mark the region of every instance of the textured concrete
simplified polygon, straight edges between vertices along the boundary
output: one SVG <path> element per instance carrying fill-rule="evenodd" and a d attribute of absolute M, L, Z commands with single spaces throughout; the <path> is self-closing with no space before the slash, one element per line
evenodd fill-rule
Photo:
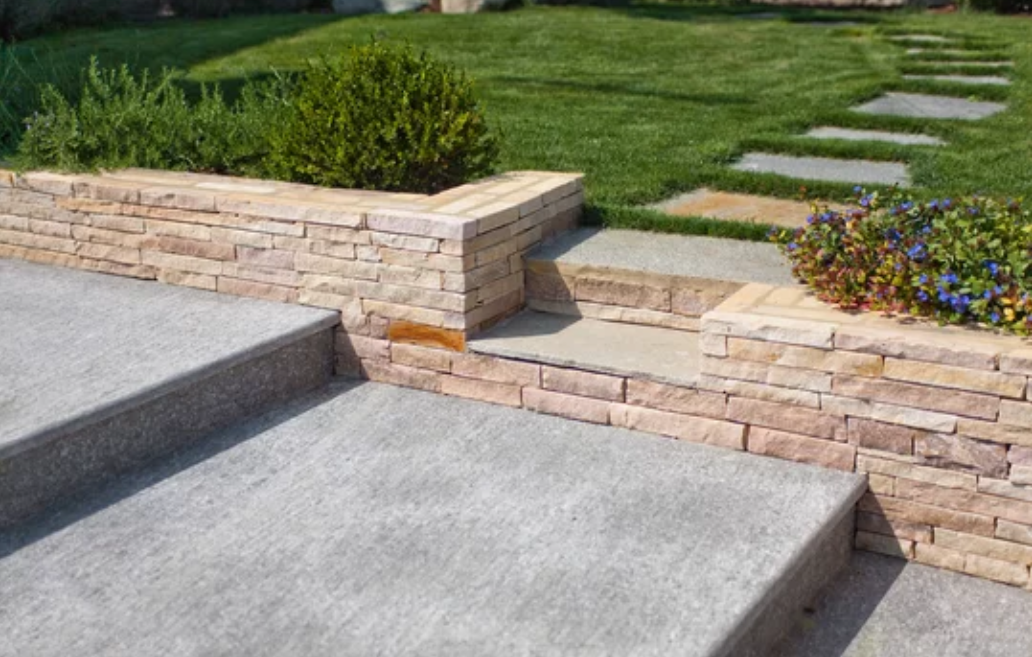
<path fill-rule="evenodd" d="M 889 93 L 881 97 L 859 106 L 852 110 L 864 114 L 897 116 L 930 119 L 979 120 L 1004 111 L 1006 106 L 996 102 L 974 101 L 958 98 L 931 95 L 900 93 Z"/>
<path fill-rule="evenodd" d="M 468 347 L 474 352 L 613 374 L 646 378 L 692 386 L 697 382 L 699 369 L 698 334 L 680 330 L 611 322 L 526 311 L 470 342 Z"/>
<path fill-rule="evenodd" d="M 934 75 L 904 75 L 903 78 L 907 80 L 922 81 L 933 81 L 972 85 L 1010 86 L 1011 82 L 1009 79 L 999 76 L 948 74 L 938 74 Z"/>
<path fill-rule="evenodd" d="M 776 285 L 789 285 L 795 282 L 785 259 L 773 244 L 707 237 L 661 234 L 624 230 L 581 229 L 565 234 L 554 241 L 533 251 L 527 258 L 538 260 L 553 260 L 559 263 L 591 265 L 671 275 L 741 282 L 761 282 Z"/>
<path fill-rule="evenodd" d="M 1026 657 L 1032 653 L 1032 596 L 1027 591 L 883 556 L 857 552 L 845 577 L 832 585 L 824 598 L 816 604 L 816 613 L 805 620 L 796 633 L 776 654 L 780 657 L 825 657 L 831 655 L 846 657 Z"/>
<path fill-rule="evenodd" d="M 650 207 L 674 216 L 694 216 L 740 222 L 768 224 L 792 228 L 805 225 L 807 216 L 812 213 L 810 203 L 757 195 L 718 191 L 702 188 L 691 192 L 677 196 Z M 837 204 L 829 204 L 830 207 L 843 208 Z"/>
<path fill-rule="evenodd" d="M 222 369 L 269 352 L 335 325 L 338 315 L 328 311 L 227 296 L 179 287 L 0 259 L 0 395 L 0 457 L 6 457 L 65 432 L 75 430 L 161 396 L 211 374 L 212 368 Z"/>
<path fill-rule="evenodd" d="M 906 165 L 893 162 L 878 162 L 862 160 L 845 160 L 817 157 L 805 157 L 758 153 L 747 153 L 733 168 L 742 171 L 760 173 L 770 173 L 793 178 L 864 184 L 876 184 L 909 186 L 909 177 Z"/>
<path fill-rule="evenodd" d="M 904 145 L 917 145 L 942 146 L 947 143 L 942 140 L 933 136 L 918 134 L 901 133 L 873 130 L 860 130 L 831 127 L 818 127 L 810 130 L 804 136 L 817 139 L 833 139 L 851 141 L 874 141 L 892 143 Z"/>
<path fill-rule="evenodd" d="M 269 415 L 130 482 L 124 480 L 69 518 L 51 519 L 24 536 L 3 538 L 0 654 L 13 656 L 266 655 L 727 655 L 772 602 L 766 594 L 802 565 L 863 489 L 862 477 L 377 384 L 363 384 Z M 773 604 L 800 606 L 790 589 Z"/>

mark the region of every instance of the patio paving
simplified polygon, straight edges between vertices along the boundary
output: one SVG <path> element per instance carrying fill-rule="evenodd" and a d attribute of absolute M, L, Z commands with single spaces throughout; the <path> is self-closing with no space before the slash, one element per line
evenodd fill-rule
<path fill-rule="evenodd" d="M 890 92 L 878 98 L 853 108 L 853 111 L 864 114 L 931 119 L 980 120 L 994 115 L 1007 109 L 1004 104 L 994 102 L 974 101 L 954 97 L 920 94 Z"/>
<path fill-rule="evenodd" d="M 874 141 L 892 143 L 903 145 L 943 146 L 947 143 L 937 137 L 921 134 L 899 133 L 874 130 L 860 130 L 831 127 L 818 127 L 810 130 L 804 136 L 816 139 L 834 139 L 850 141 Z"/>
<path fill-rule="evenodd" d="M 731 167 L 737 170 L 756 173 L 770 173 L 792 178 L 861 184 L 875 184 L 909 186 L 909 175 L 905 164 L 893 162 L 879 162 L 864 160 L 846 160 L 818 157 L 805 157 L 760 153 L 748 153 Z"/>

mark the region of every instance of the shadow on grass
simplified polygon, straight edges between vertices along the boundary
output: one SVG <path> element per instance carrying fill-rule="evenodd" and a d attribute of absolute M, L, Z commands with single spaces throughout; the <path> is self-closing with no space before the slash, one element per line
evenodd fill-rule
<path fill-rule="evenodd" d="M 706 105 L 748 105 L 756 103 L 755 99 L 748 96 L 729 94 L 688 94 L 657 89 L 634 84 L 598 83 L 581 82 L 574 80 L 549 79 L 518 76 L 495 76 L 490 80 L 512 85 L 549 88 L 568 91 L 657 98 L 668 100 L 688 102 Z"/>

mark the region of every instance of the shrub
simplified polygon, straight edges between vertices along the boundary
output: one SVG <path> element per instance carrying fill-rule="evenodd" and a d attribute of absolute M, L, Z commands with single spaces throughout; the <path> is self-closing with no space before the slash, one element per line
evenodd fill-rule
<path fill-rule="evenodd" d="M 486 123 L 469 80 L 455 70 L 409 48 L 389 48 L 378 41 L 366 46 L 353 48 L 349 54 L 310 68 L 300 81 L 294 109 L 287 124 L 273 139 L 272 174 L 280 179 L 338 187 L 433 193 L 490 172 L 497 158 L 498 146 Z"/>
<path fill-rule="evenodd" d="M 268 134 L 288 109 L 281 90 L 289 81 L 246 85 L 239 101 L 231 106 L 227 104 L 218 88 L 202 88 L 200 101 L 192 107 L 168 70 L 155 79 L 145 72 L 138 78 L 125 66 L 112 70 L 103 70 L 94 59 L 86 71 L 82 92 L 77 102 L 72 103 L 55 87 L 47 86 L 41 91 L 40 109 L 26 121 L 27 128 L 19 148 L 17 160 L 20 166 L 76 171 L 135 166 L 166 169 L 241 173 L 256 170 L 268 151 Z"/>
<path fill-rule="evenodd" d="M 998 13 L 1005 14 L 1023 13 L 1032 11 L 1032 0 L 968 0 L 967 5 L 973 9 L 985 11 L 994 11 Z"/>
<path fill-rule="evenodd" d="M 819 298 L 846 308 L 869 309 L 933 317 L 944 323 L 979 322 L 1022 334 L 1032 333 L 1032 215 L 1017 202 L 978 197 L 938 200 L 922 203 L 897 193 L 886 202 L 877 194 L 866 194 L 858 188 L 859 207 L 843 212 L 815 208 L 805 228 L 776 231 L 773 237 L 790 259 L 794 274 L 817 292 Z"/>

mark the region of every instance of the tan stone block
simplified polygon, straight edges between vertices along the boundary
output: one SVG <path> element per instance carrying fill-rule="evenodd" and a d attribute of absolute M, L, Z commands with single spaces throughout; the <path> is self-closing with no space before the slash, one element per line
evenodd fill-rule
<path fill-rule="evenodd" d="M 918 463 L 946 469 L 954 470 L 999 478 L 1006 478 L 1008 469 L 1005 446 L 979 441 L 954 434 L 926 434 L 916 438 L 914 452 Z"/>
<path fill-rule="evenodd" d="M 1021 445 L 1032 447 L 1032 431 L 1027 427 L 1018 428 L 1004 423 L 1002 417 L 999 423 L 978 421 L 964 418 L 959 418 L 957 426 L 957 433 L 976 438 L 1008 445 Z M 1006 400 L 1001 403 L 1001 416 L 1004 407 L 1012 403 Z M 1009 414 L 1016 411 L 1008 411 Z"/>
<path fill-rule="evenodd" d="M 1016 586 L 1026 586 L 1029 581 L 1029 567 L 1021 565 L 993 559 L 977 555 L 966 554 L 964 573 Z"/>
<path fill-rule="evenodd" d="M 996 418 L 1000 402 L 996 397 L 961 391 L 946 392 L 941 389 L 920 385 L 848 375 L 835 375 L 832 382 L 832 390 L 835 395 L 879 402 L 885 402 L 927 410 L 992 420 Z"/>
<path fill-rule="evenodd" d="M 375 264 L 305 253 L 295 253 L 295 267 L 298 271 L 339 275 L 349 278 L 377 281 L 378 276 L 378 268 Z"/>
<path fill-rule="evenodd" d="M 130 277 L 148 280 L 154 280 L 156 276 L 155 268 L 146 265 L 130 264 L 107 260 L 97 260 L 80 257 L 75 266 L 80 269 L 117 276 Z"/>
<path fill-rule="evenodd" d="M 836 440 L 845 438 L 845 422 L 843 418 L 806 408 L 738 397 L 733 397 L 727 401 L 727 419 L 750 425 L 777 429 Z"/>
<path fill-rule="evenodd" d="M 1008 451 L 1008 462 L 1015 465 L 1032 466 L 1032 447 L 1012 446 Z"/>
<path fill-rule="evenodd" d="M 311 242 L 308 238 L 279 235 L 272 235 L 272 247 L 253 247 L 251 248 L 267 249 L 271 248 L 279 251 L 302 252 L 311 252 Z M 251 245 L 241 245 L 245 247 Z"/>
<path fill-rule="evenodd" d="M 0 230 L 0 243 L 32 249 L 37 249 L 72 254 L 76 253 L 76 241 L 72 239 L 52 237 L 48 236 L 9 230 Z"/>
<path fill-rule="evenodd" d="M 391 285 L 398 285 L 437 290 L 441 290 L 443 282 L 443 273 L 439 271 L 393 266 L 385 266 L 379 271 L 380 282 Z"/>
<path fill-rule="evenodd" d="M 1001 354 L 999 360 L 999 368 L 1001 372 L 1023 375 L 1027 377 L 1032 375 L 1032 349 L 1022 348 Z"/>
<path fill-rule="evenodd" d="M 750 381 L 756 383 L 766 383 L 782 387 L 806 390 L 813 392 L 831 392 L 832 375 L 826 373 L 807 370 L 787 368 L 746 361 L 740 361 L 729 358 L 719 358 L 703 355 L 700 362 L 700 370 L 702 374 L 730 379 Z"/>
<path fill-rule="evenodd" d="M 856 516 L 856 526 L 858 530 L 917 542 L 932 543 L 932 529 L 930 525 L 889 518 L 885 516 L 863 512 L 858 512 Z"/>
<path fill-rule="evenodd" d="M 331 242 L 316 240 L 309 240 L 309 252 L 319 255 L 343 259 L 356 259 L 356 245 L 352 244 Z"/>
<path fill-rule="evenodd" d="M 931 331 L 916 331 L 904 326 L 897 330 L 889 330 L 863 326 L 843 325 L 837 331 L 835 337 L 835 349 L 877 354 L 885 356 L 991 371 L 995 369 L 1000 351 L 999 347 L 969 340 L 958 340 L 957 336 L 941 330 Z"/>
<path fill-rule="evenodd" d="M 749 452 L 790 460 L 853 472 L 857 448 L 850 445 L 789 432 L 756 427 L 751 427 L 748 432 L 747 447 Z"/>
<path fill-rule="evenodd" d="M 377 361 L 362 361 L 361 368 L 363 376 L 369 380 L 403 387 L 414 388 L 434 392 L 440 392 L 441 385 L 440 380 L 442 375 L 436 372 L 409 367 L 402 365 Z"/>
<path fill-rule="evenodd" d="M 461 294 L 401 285 L 392 285 L 381 282 L 369 282 L 360 280 L 356 282 L 358 289 L 358 296 L 364 299 L 373 299 L 390 303 L 421 308 L 427 308 L 456 313 L 463 313 L 474 306 L 474 299 L 470 296 Z"/>
<path fill-rule="evenodd" d="M 898 479 L 896 483 L 896 492 L 899 497 L 926 504 L 967 512 L 1007 519 L 1019 523 L 1032 524 L 1032 503 L 969 491 L 942 487 L 931 484 L 903 479 Z"/>
<path fill-rule="evenodd" d="M 373 299 L 362 299 L 363 310 L 366 315 L 378 316 L 393 321 L 400 321 L 429 327 L 446 328 L 449 314 L 442 310 L 418 307 L 381 301 Z"/>
<path fill-rule="evenodd" d="M 77 255 L 84 258 L 114 262 L 131 265 L 137 265 L 141 264 L 141 254 L 140 249 L 102 244 L 90 243 L 80 243 L 76 251 Z"/>
<path fill-rule="evenodd" d="M 1032 486 L 1032 466 L 1017 465 L 1013 465 L 1010 470 L 1010 474 L 1009 478 L 1011 483 L 1023 486 Z M 1032 491 L 1032 487 L 1028 490 Z"/>
<path fill-rule="evenodd" d="M 525 387 L 522 391 L 523 405 L 528 409 L 535 412 L 559 416 L 582 421 L 603 424 L 609 424 L 609 404 L 603 401 L 577 396 L 547 391 L 535 388 Z"/>
<path fill-rule="evenodd" d="M 1032 526 L 1015 523 L 1002 519 L 997 522 L 996 537 L 1003 540 L 1022 544 L 1028 546 L 1032 546 Z"/>
<path fill-rule="evenodd" d="M 889 404 L 826 394 L 821 396 L 821 409 L 832 414 L 872 419 L 887 423 L 946 433 L 952 433 L 957 426 L 958 420 L 956 416 Z"/>
<path fill-rule="evenodd" d="M 56 207 L 73 212 L 82 212 L 104 214 L 136 214 L 129 209 L 125 209 L 122 204 L 118 203 L 88 199 L 79 199 L 64 197 L 60 197 L 56 199 Z"/>
<path fill-rule="evenodd" d="M 697 387 L 701 390 L 726 393 L 730 395 L 762 400 L 785 404 L 792 404 L 812 408 L 820 408 L 820 395 L 814 392 L 780 387 L 759 383 L 748 382 L 705 375 L 701 375 L 698 380 Z"/>
<path fill-rule="evenodd" d="M 295 252 L 287 250 L 269 249 L 259 249 L 239 245 L 235 247 L 237 260 L 239 264 L 265 268 L 289 270 L 294 270 Z"/>
<path fill-rule="evenodd" d="M 454 356 L 452 372 L 458 376 L 519 386 L 541 387 L 541 366 L 536 364 L 514 361 L 488 356 L 467 353 Z"/>
<path fill-rule="evenodd" d="M 729 338 L 728 343 L 728 354 L 731 358 L 804 369 L 811 369 L 834 373 L 843 373 L 871 377 L 881 376 L 883 361 L 882 356 L 842 351 L 837 351 L 735 338 Z"/>
<path fill-rule="evenodd" d="M 88 225 L 100 229 L 123 232 L 134 233 L 141 233 L 145 232 L 145 222 L 140 218 L 119 215 L 93 214 L 87 218 Z"/>
<path fill-rule="evenodd" d="M 712 356 L 719 357 L 726 357 L 729 355 L 728 344 L 728 339 L 726 336 L 707 333 L 699 333 L 699 345 L 701 353 Z"/>
<path fill-rule="evenodd" d="M 524 277 L 522 272 L 518 272 L 499 280 L 488 283 L 476 291 L 475 299 L 478 304 L 484 304 L 489 303 L 494 300 L 516 292 L 522 293 L 524 285 Z"/>
<path fill-rule="evenodd" d="M 283 270 L 267 270 L 280 272 L 284 274 L 292 274 L 300 277 L 300 285 L 311 292 L 327 293 L 350 297 L 358 297 L 358 286 L 357 281 L 339 276 L 318 274 L 305 274 L 299 275 L 294 272 L 287 272 Z"/>
<path fill-rule="evenodd" d="M 215 213 L 216 209 L 216 196 L 211 193 L 206 193 L 195 189 L 162 187 L 141 188 L 139 195 L 139 204 L 171 208 L 195 212 Z M 122 202 L 132 202 L 127 199 Z"/>
<path fill-rule="evenodd" d="M 355 301 L 354 297 L 328 292 L 322 292 L 309 289 L 300 289 L 298 292 L 298 304 L 335 310 L 340 310 L 350 305 Z"/>
<path fill-rule="evenodd" d="M 14 184 L 23 188 L 44 193 L 61 196 L 73 196 L 73 185 L 78 179 L 74 176 L 38 171 L 21 173 L 14 180 Z"/>
<path fill-rule="evenodd" d="M 576 370 L 571 370 L 545 366 L 542 370 L 542 384 L 545 389 L 572 394 L 613 401 L 623 401 L 625 397 L 625 378 L 592 373 Z"/>
<path fill-rule="evenodd" d="M 306 234 L 308 238 L 316 241 L 340 244 L 365 245 L 371 244 L 371 232 L 351 228 L 324 226 L 314 226 L 307 226 Z"/>
<path fill-rule="evenodd" d="M 222 227 L 211 227 L 210 232 L 211 240 L 214 242 L 235 245 L 245 246 L 258 249 L 268 249 L 273 248 L 275 239 L 282 236 L 276 236 L 268 234 Z"/>
<path fill-rule="evenodd" d="M 187 272 L 183 272 L 170 269 L 162 269 L 157 271 L 157 280 L 163 283 L 212 291 L 217 290 L 217 276 Z"/>
<path fill-rule="evenodd" d="M 892 496 L 895 494 L 895 477 L 872 473 L 868 473 L 868 490 L 874 494 Z"/>
<path fill-rule="evenodd" d="M 1026 382 L 1025 376 L 958 367 L 953 366 L 892 358 L 886 358 L 884 374 L 886 378 L 916 383 L 1019 399 L 1024 397 Z"/>
<path fill-rule="evenodd" d="M 721 419 L 725 418 L 726 408 L 726 397 L 722 394 L 695 390 L 683 387 L 629 378 L 626 385 L 626 400 L 628 404 L 678 413 Z"/>
<path fill-rule="evenodd" d="M 457 352 L 465 351 L 465 336 L 463 332 L 445 329 L 437 327 L 404 321 L 392 321 L 389 326 L 388 336 L 391 341 L 444 349 Z"/>
<path fill-rule="evenodd" d="M 0 214 L 0 229 L 5 230 L 23 232 L 29 232 L 29 221 L 28 217 Z"/>
<path fill-rule="evenodd" d="M 74 224 L 71 228 L 71 234 L 73 238 L 80 241 L 132 248 L 136 249 L 145 248 L 157 249 L 157 238 L 143 234 L 109 230 Z"/>
<path fill-rule="evenodd" d="M 233 261 L 236 257 L 234 245 L 188 239 L 169 236 L 159 236 L 155 245 L 147 247 L 152 250 L 157 250 L 167 253 L 202 258 L 210 260 Z"/>
<path fill-rule="evenodd" d="M 460 240 L 474 237 L 477 232 L 477 222 L 471 219 L 466 220 L 451 215 L 401 210 L 384 210 L 373 210 L 366 215 L 366 224 L 370 230 L 377 232 Z"/>
<path fill-rule="evenodd" d="M 975 554 L 998 560 L 1022 564 L 1026 566 L 1032 565 L 1032 546 L 1021 545 L 1014 542 L 966 534 L 938 527 L 935 531 L 935 544 L 939 546 L 968 554 Z"/>
<path fill-rule="evenodd" d="M 908 427 L 884 423 L 861 418 L 849 418 L 847 430 L 849 442 L 860 447 L 906 455 L 913 454 L 913 442 L 917 437 L 925 435 L 924 432 Z"/>
<path fill-rule="evenodd" d="M 984 477 L 980 477 L 978 483 L 977 488 L 978 492 L 1032 503 L 1032 487 L 1020 485 L 1013 481 L 995 479 Z"/>
<path fill-rule="evenodd" d="M 459 273 L 475 269 L 479 266 L 473 255 L 463 256 L 452 256 L 400 250 L 381 247 L 379 253 L 383 263 L 393 265 L 418 268 L 433 269 L 445 272 Z"/>
<path fill-rule="evenodd" d="M 741 451 L 745 449 L 745 426 L 733 423 L 621 404 L 611 404 L 610 409 L 610 420 L 613 425 L 629 429 L 668 436 L 691 442 L 713 445 Z"/>
<path fill-rule="evenodd" d="M 830 349 L 837 325 L 828 323 L 745 313 L 727 312 L 722 308 L 708 313 L 703 321 L 703 331 L 733 337 Z"/>
<path fill-rule="evenodd" d="M 500 260 L 485 266 L 462 273 L 443 273 L 443 289 L 455 292 L 467 292 L 478 288 L 490 282 L 506 277 L 512 272 L 508 261 Z M 527 286 L 531 285 L 530 276 L 528 273 L 527 278 Z"/>
<path fill-rule="evenodd" d="M 70 254 L 8 246 L 0 242 L 0 258 L 8 258 L 24 260 L 42 264 L 74 268 L 79 266 L 80 260 L 77 255 Z"/>
<path fill-rule="evenodd" d="M 299 294 L 297 290 L 293 288 L 232 278 L 224 276 L 219 276 L 217 284 L 217 292 L 238 295 L 285 303 L 297 303 Z"/>
<path fill-rule="evenodd" d="M 140 255 L 143 264 L 163 269 L 171 269 L 193 273 L 213 275 L 221 275 L 223 262 L 200 258 L 143 250 Z"/>
<path fill-rule="evenodd" d="M 915 554 L 914 559 L 919 563 L 935 567 L 959 572 L 963 572 L 964 568 L 965 556 L 964 554 L 933 545 L 929 545 L 918 542 L 915 546 Z"/>
<path fill-rule="evenodd" d="M 855 546 L 859 550 L 868 551 L 906 559 L 912 559 L 914 555 L 914 541 L 881 535 L 858 530 L 856 534 Z"/>
<path fill-rule="evenodd" d="M 375 232 L 371 232 L 371 241 L 373 246 L 383 246 L 398 249 L 431 253 L 438 252 L 440 248 L 440 240 L 432 238 L 419 237 L 408 235 L 403 235 Z"/>
<path fill-rule="evenodd" d="M 222 268 L 222 274 L 229 277 L 291 287 L 297 287 L 303 284 L 302 276 L 295 271 L 289 270 L 241 265 L 234 262 L 224 262 Z"/>
<path fill-rule="evenodd" d="M 204 242 L 211 242 L 211 228 L 207 225 L 156 220 L 151 219 L 145 221 L 145 232 L 157 236 L 175 237 Z M 226 249 L 227 245 L 220 244 L 219 248 Z M 192 255 L 188 253 L 184 255 Z"/>
<path fill-rule="evenodd" d="M 913 522 L 926 524 L 936 527 L 944 527 L 968 533 L 992 537 L 995 531 L 995 522 L 993 518 L 977 514 L 957 511 L 950 509 L 887 496 L 868 493 L 860 501 L 857 507 L 861 510 Z"/>
<path fill-rule="evenodd" d="M 71 237 L 71 225 L 66 223 L 33 219 L 28 220 L 28 230 L 32 233 L 54 237 L 65 238 Z"/>
<path fill-rule="evenodd" d="M 1022 427 L 1027 428 L 1032 428 L 1032 403 L 1003 400 L 1001 403 L 998 421 L 1002 424 Z"/>
<path fill-rule="evenodd" d="M 440 349 L 436 349 L 400 343 L 393 343 L 390 349 L 392 362 L 421 369 L 427 369 L 447 373 L 451 371 L 452 352 Z"/>
<path fill-rule="evenodd" d="M 391 343 L 386 340 L 378 339 L 339 332 L 335 332 L 336 351 L 354 354 L 364 361 L 368 360 L 385 361 L 391 360 Z"/>
<path fill-rule="evenodd" d="M 865 454 L 857 454 L 857 472 L 873 473 L 927 483 L 948 488 L 954 488 L 972 491 L 977 489 L 977 478 L 972 475 L 933 468 L 914 465 L 892 460 L 875 458 Z"/>
<path fill-rule="evenodd" d="M 724 301 L 741 288 L 743 284 L 725 281 L 715 281 L 704 279 L 680 279 L 670 288 L 670 309 L 673 313 L 696 317 L 700 317 L 707 312 L 715 309 Z"/>
<path fill-rule="evenodd" d="M 515 407 L 520 407 L 522 403 L 521 388 L 517 386 L 488 381 L 468 379 L 455 376 L 441 375 L 441 392 L 446 395 L 456 396 L 490 403 Z"/>
<path fill-rule="evenodd" d="M 670 311 L 670 290 L 646 286 L 638 283 L 592 278 L 577 278 L 575 290 L 575 300 L 580 301 L 585 301 L 611 305 L 666 311 Z"/>

